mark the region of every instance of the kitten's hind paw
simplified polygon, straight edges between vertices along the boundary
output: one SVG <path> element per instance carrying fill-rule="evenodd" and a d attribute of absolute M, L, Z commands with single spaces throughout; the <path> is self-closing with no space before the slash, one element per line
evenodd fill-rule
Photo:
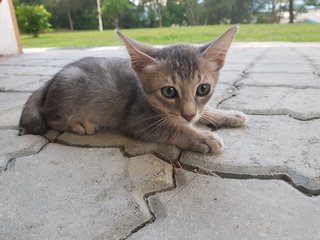
<path fill-rule="evenodd" d="M 94 134 L 96 132 L 96 128 L 95 125 L 92 124 L 86 121 L 82 125 L 81 123 L 77 123 L 71 126 L 71 131 L 81 135 L 87 135 L 85 134 L 89 135 Z"/>

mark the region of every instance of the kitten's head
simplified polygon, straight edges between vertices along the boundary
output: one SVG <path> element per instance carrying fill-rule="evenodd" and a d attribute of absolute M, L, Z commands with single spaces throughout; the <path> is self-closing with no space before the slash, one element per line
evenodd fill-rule
<path fill-rule="evenodd" d="M 131 59 L 132 66 L 139 79 L 150 104 L 163 113 L 167 114 L 172 119 L 177 121 L 186 123 L 195 122 L 200 119 L 205 105 L 209 100 L 213 94 L 219 75 L 219 71 L 224 65 L 226 54 L 239 27 L 232 27 L 216 40 L 199 47 L 188 45 L 175 45 L 159 49 L 143 44 L 131 39 L 119 32 L 118 34 L 125 44 Z"/>

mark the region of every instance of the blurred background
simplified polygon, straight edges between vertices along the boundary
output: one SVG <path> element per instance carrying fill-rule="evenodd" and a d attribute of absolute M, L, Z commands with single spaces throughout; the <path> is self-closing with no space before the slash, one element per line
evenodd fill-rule
<path fill-rule="evenodd" d="M 136 29 L 155 28 L 146 35 L 146 30 L 135 31 L 130 34 L 140 40 L 156 44 L 168 44 L 181 41 L 196 43 L 206 41 L 223 32 L 227 27 L 220 27 L 217 25 L 234 24 L 242 23 L 239 41 L 320 41 L 320 0 L 13 0 L 20 33 L 28 35 L 22 35 L 22 42 L 25 47 L 46 46 L 90 46 L 113 45 L 120 43 L 114 38 L 102 37 L 96 32 L 111 29 Z M 37 40 L 31 42 L 30 38 L 36 38 L 47 32 L 52 39 L 47 38 L 48 42 Z M 59 34 L 77 31 L 77 34 L 65 35 L 65 39 L 61 40 L 61 36 L 55 38 L 54 33 Z M 83 30 L 95 30 L 88 37 L 88 32 L 84 33 Z M 210 30 L 202 26 L 207 26 L 216 25 Z M 291 28 L 288 23 L 296 26 Z M 197 32 L 201 36 L 195 36 Z M 185 39 L 181 35 L 186 34 Z M 278 24 L 284 26 L 274 26 Z M 156 28 L 165 30 L 155 30 Z M 210 37 L 206 34 L 210 32 Z M 82 39 L 86 36 L 86 40 Z"/>

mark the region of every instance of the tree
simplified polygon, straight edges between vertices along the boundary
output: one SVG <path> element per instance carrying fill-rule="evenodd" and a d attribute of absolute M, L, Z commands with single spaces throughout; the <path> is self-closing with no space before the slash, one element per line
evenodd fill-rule
<path fill-rule="evenodd" d="M 294 13 L 293 6 L 294 2 L 293 4 L 294 1 L 293 0 L 289 0 L 289 23 L 293 23 L 294 21 Z"/>
<path fill-rule="evenodd" d="M 18 6 L 17 5 L 16 10 L 17 20 L 20 30 L 25 33 L 34 35 L 32 36 L 34 37 L 38 37 L 40 33 L 45 32 L 50 30 L 51 26 L 49 23 L 49 20 L 51 16 L 51 13 L 46 10 L 43 5 L 37 5 L 23 4 Z"/>
<path fill-rule="evenodd" d="M 232 9 L 230 15 L 230 17 L 231 23 L 235 24 L 236 23 L 250 23 L 251 21 L 252 15 L 255 10 L 255 7 L 253 3 L 255 1 L 251 0 L 243 0 L 241 1 L 235 1 L 232 5 Z"/>
<path fill-rule="evenodd" d="M 199 6 L 198 0 L 181 0 L 182 3 L 184 3 L 185 9 L 186 18 L 188 19 L 188 23 L 192 25 L 198 25 L 199 23 L 199 10 L 200 4 Z"/>
<path fill-rule="evenodd" d="M 97 0 L 97 12 L 98 16 L 99 30 L 101 33 L 103 30 L 102 18 L 101 13 L 101 7 L 100 0 Z"/>
<path fill-rule="evenodd" d="M 167 0 L 167 1 L 166 5 L 162 7 L 162 11 L 163 23 L 164 26 L 170 26 L 174 24 L 179 25 L 187 24 L 186 23 L 187 21 L 186 16 L 185 5 L 182 3 L 178 1 L 174 0 Z"/>
<path fill-rule="evenodd" d="M 128 0 L 105 0 L 102 5 L 102 13 L 105 17 L 104 18 L 112 22 L 112 23 L 115 27 L 117 30 L 119 27 L 119 23 L 122 17 L 132 8 L 133 8 L 133 3 L 132 3 Z"/>
<path fill-rule="evenodd" d="M 236 0 L 204 0 L 202 4 L 202 14 L 201 12 L 202 19 L 202 23 L 205 24 L 219 24 L 227 22 L 229 22 L 230 18 L 230 13 L 232 12 L 232 8 Z"/>

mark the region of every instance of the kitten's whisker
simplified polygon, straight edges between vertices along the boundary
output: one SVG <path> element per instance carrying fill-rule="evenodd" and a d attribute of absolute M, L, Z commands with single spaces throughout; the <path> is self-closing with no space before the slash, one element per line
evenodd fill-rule
<path fill-rule="evenodd" d="M 161 131 L 162 131 L 165 126 L 167 126 L 167 124 L 171 118 L 171 116 L 166 114 L 164 114 L 166 115 L 162 118 L 158 120 L 152 124 L 146 127 L 147 128 L 143 128 L 139 130 L 138 129 L 138 133 L 145 132 L 147 131 L 151 134 L 156 135 Z"/>
<path fill-rule="evenodd" d="M 168 120 L 169 116 L 168 115 L 163 118 L 159 120 L 161 121 L 158 121 L 151 125 L 151 127 L 154 126 L 151 130 L 151 132 L 153 132 L 157 129 L 161 127 L 159 126 L 161 126 Z"/>
<path fill-rule="evenodd" d="M 218 128 L 218 125 L 217 121 L 214 121 L 216 120 L 211 117 L 213 116 L 208 116 L 205 112 L 202 117 L 199 121 L 199 123 L 205 126 L 210 125 L 210 124 L 214 126 L 216 128 Z"/>
<path fill-rule="evenodd" d="M 162 122 L 160 123 L 153 129 L 152 134 L 156 135 L 160 134 L 161 135 L 164 133 L 166 133 L 166 131 L 163 131 L 165 127 L 166 127 L 168 123 L 172 118 L 170 116 L 166 116 L 168 117 L 164 118 Z"/>
<path fill-rule="evenodd" d="M 159 114 L 146 118 L 145 118 L 134 124 L 133 126 L 136 126 L 142 122 L 144 122 L 148 120 L 150 120 L 154 118 L 157 118 L 162 116 L 166 116 L 166 114 L 162 113 L 163 114 Z"/>
<path fill-rule="evenodd" d="M 149 131 L 151 129 L 151 131 L 153 131 L 153 129 L 157 128 L 157 126 L 167 118 L 167 114 L 166 116 L 164 113 L 165 117 L 159 119 L 150 125 L 144 128 L 141 128 L 140 131 L 139 129 L 137 133 L 140 133 L 144 131 L 145 133 L 145 131 Z M 150 128 L 154 128 L 152 129 Z"/>

